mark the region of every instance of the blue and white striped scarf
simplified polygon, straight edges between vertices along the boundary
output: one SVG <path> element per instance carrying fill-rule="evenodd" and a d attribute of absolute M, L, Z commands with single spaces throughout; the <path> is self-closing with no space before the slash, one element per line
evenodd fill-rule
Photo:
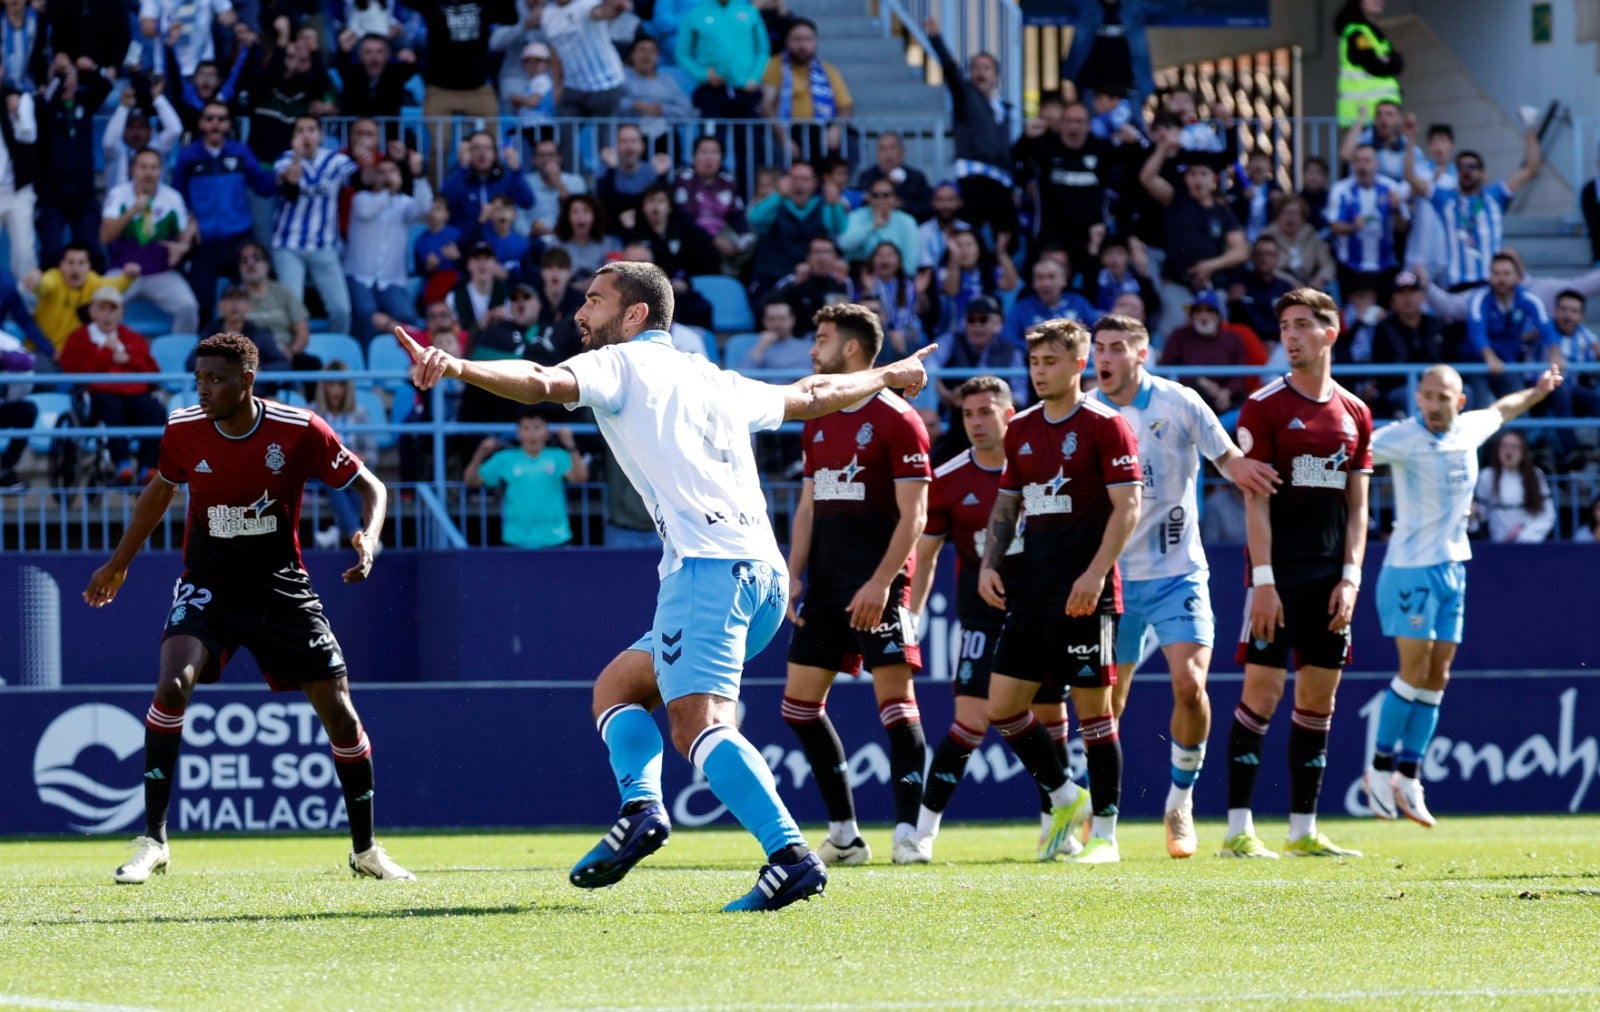
<path fill-rule="evenodd" d="M 36 42 L 38 15 L 32 8 L 25 8 L 24 25 L 20 28 L 13 27 L 8 17 L 0 15 L 0 33 L 3 37 L 4 65 L 4 85 L 18 90 L 33 91 L 36 83 L 30 79 L 29 60 Z"/>
<path fill-rule="evenodd" d="M 830 78 L 820 58 L 813 58 L 808 67 L 809 88 L 812 101 L 812 120 L 819 122 L 831 122 L 837 114 L 837 105 Z M 793 77 L 791 62 L 785 57 L 782 61 L 783 73 L 777 109 L 778 119 L 787 120 L 793 117 Z"/>

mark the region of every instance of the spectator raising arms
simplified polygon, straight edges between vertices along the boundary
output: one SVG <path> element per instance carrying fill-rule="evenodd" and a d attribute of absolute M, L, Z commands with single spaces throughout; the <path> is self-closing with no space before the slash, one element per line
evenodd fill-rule
<path fill-rule="evenodd" d="M 501 541 L 508 546 L 533 549 L 555 547 L 569 543 L 573 537 L 567 513 L 564 483 L 582 484 L 588 480 L 588 465 L 578 451 L 571 431 L 564 427 L 555 431 L 560 447 L 549 447 L 550 430 L 546 419 L 535 413 L 527 413 L 517 423 L 517 446 L 509 449 L 493 436 L 483 440 L 467 466 L 464 478 L 467 487 L 503 487 Z"/>
<path fill-rule="evenodd" d="M 199 321 L 199 305 L 189 284 L 177 267 L 192 247 L 195 231 L 179 192 L 160 183 L 162 167 L 160 154 L 151 149 L 143 149 L 133 159 L 131 180 L 112 187 L 103 206 L 100 237 L 107 245 L 113 263 L 138 263 L 141 272 L 126 293 L 129 300 L 146 298 L 172 318 L 171 328 L 174 333 L 197 333 Z"/>
<path fill-rule="evenodd" d="M 295 119 L 292 147 L 277 159 L 274 171 L 282 189 L 283 202 L 278 209 L 272 235 L 273 263 L 281 282 L 298 298 L 303 299 L 308 274 L 319 293 L 332 333 L 350 333 L 351 302 L 338 247 L 338 198 L 340 190 L 357 171 L 357 165 L 348 155 L 323 148 L 320 121 L 314 116 L 300 116 Z"/>

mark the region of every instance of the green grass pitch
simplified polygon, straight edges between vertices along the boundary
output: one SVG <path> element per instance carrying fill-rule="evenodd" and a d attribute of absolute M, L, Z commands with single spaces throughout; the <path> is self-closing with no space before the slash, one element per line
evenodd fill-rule
<path fill-rule="evenodd" d="M 0 841 L 0 1006 L 63 1009 L 475 1009 L 577 1007 L 801 1009 L 1014 1008 L 1102 1004 L 1157 1007 L 1594 1008 L 1600 999 L 1600 816 L 1453 819 L 1446 812 L 1438 829 L 1329 819 L 1330 836 L 1369 855 L 1360 860 L 1224 861 L 1208 856 L 1223 836 L 1220 823 L 1201 823 L 1202 854 L 1185 862 L 1166 858 L 1158 824 L 1124 824 L 1121 865 L 1094 868 L 1032 862 L 1037 825 L 948 825 L 931 867 L 891 867 L 887 829 L 873 827 L 874 864 L 833 870 L 826 897 L 773 914 L 721 914 L 718 907 L 751 887 L 758 858 L 753 842 L 740 831 L 678 831 L 667 846 L 614 888 L 585 893 L 566 884 L 566 869 L 596 839 L 597 832 L 393 833 L 384 838 L 391 855 L 420 876 L 411 884 L 352 879 L 343 863 L 349 840 L 333 836 L 175 838 L 172 871 L 142 887 L 112 885 L 110 873 L 125 851 L 112 839 Z M 1270 846 L 1283 834 L 1280 821 L 1261 825 Z"/>

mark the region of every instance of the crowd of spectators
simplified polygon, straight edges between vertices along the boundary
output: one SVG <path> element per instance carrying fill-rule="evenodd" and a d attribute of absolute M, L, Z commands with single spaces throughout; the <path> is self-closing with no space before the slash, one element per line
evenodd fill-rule
<path fill-rule="evenodd" d="M 1530 278 L 1503 236 L 1509 201 L 1542 167 L 1531 118 L 1521 165 L 1489 166 L 1440 123 L 1422 133 L 1395 93 L 1350 106 L 1336 162 L 1307 158 L 1298 190 L 1227 106 L 1181 89 L 1154 94 L 1140 24 L 1125 23 L 1134 48 L 1074 42 L 1063 87 L 1026 119 L 1002 97 L 996 56 L 951 54 L 935 18 L 924 24 L 950 96 L 951 165 L 912 165 L 902 136 L 853 124 L 853 95 L 816 24 L 772 0 L 349 0 L 344 4 L 246 0 L 42 0 L 4 5 L 5 114 L 0 116 L 0 219 L 10 240 L 0 261 L 0 311 L 22 337 L 0 345 L 8 369 L 155 372 L 147 337 L 239 329 L 259 345 L 265 370 L 333 367 L 309 352 L 313 329 L 351 335 L 366 349 L 396 326 L 470 357 L 561 361 L 582 347 L 572 317 L 589 276 L 609 259 L 652 260 L 674 279 L 680 348 L 725 356 L 727 367 L 778 374 L 810 371 L 810 323 L 818 307 L 846 299 L 877 308 L 893 355 L 938 341 L 934 382 L 916 402 L 945 457 L 962 448 L 951 400 L 963 369 L 1009 369 L 1018 404 L 1029 403 L 1022 335 L 1039 320 L 1127 313 L 1150 325 L 1152 368 L 1282 365 L 1272 305 L 1289 288 L 1308 284 L 1335 293 L 1346 312 L 1336 355 L 1343 364 L 1486 364 L 1470 384 L 1476 405 L 1532 380 L 1514 363 L 1596 361 L 1600 342 L 1583 323 L 1600 271 L 1568 279 Z M 515 495 L 533 460 L 546 508 L 599 446 L 553 447 L 544 418 L 524 422 L 516 451 L 452 438 L 450 473 Z M 1549 505 L 1527 473 L 1536 458 L 1552 473 L 1600 465 L 1575 428 L 1557 428 L 1500 455 L 1480 498 L 1491 534 L 1502 511 Z M 85 412 L 109 424 L 159 424 L 160 400 L 148 384 L 89 385 Z M 342 425 L 370 422 L 347 382 L 281 386 Z M 1259 381 L 1222 373 L 1184 377 L 1226 422 Z M 1543 410 L 1553 416 L 1600 417 L 1600 376 L 1571 380 Z M 1381 418 L 1409 411 L 1401 377 L 1349 380 Z M 469 392 L 446 401 L 455 421 L 519 424 L 510 407 Z M 747 334 L 713 330 L 727 303 L 693 278 L 725 278 L 753 322 Z M 119 480 L 148 477 L 156 440 L 111 443 Z M 760 454 L 771 475 L 793 474 L 800 447 L 777 437 Z M 419 478 L 431 443 L 400 439 L 401 478 Z M 0 425 L 32 425 L 24 410 L 0 403 Z M 432 405 L 408 398 L 395 417 L 427 419 Z M 0 485 L 15 478 L 14 439 L 0 460 Z M 612 518 L 620 532 L 637 530 L 622 504 Z M 505 538 L 550 538 L 520 523 Z M 1584 197 L 1600 235 L 1600 200 Z M 1085 38 L 1115 39 L 1098 21 Z M 476 127 L 460 136 L 448 116 Z"/>

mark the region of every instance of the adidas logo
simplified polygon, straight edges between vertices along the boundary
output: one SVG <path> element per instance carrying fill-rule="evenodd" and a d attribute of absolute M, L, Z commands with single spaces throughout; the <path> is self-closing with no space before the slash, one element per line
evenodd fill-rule
<path fill-rule="evenodd" d="M 891 643 L 885 646 L 884 651 L 885 654 L 897 654 L 901 653 L 901 649 L 899 645 L 894 643 Z"/>
<path fill-rule="evenodd" d="M 205 458 L 194 467 L 195 473 L 203 473 L 207 474 L 212 473 L 212 470 Z"/>
<path fill-rule="evenodd" d="M 1090 666 L 1086 664 L 1080 670 L 1078 674 L 1079 678 L 1093 678 L 1095 674 L 1094 669 Z"/>
<path fill-rule="evenodd" d="M 1245 765 L 1260 766 L 1260 759 L 1258 755 L 1252 754 L 1243 754 L 1232 758 L 1234 762 Z"/>
<path fill-rule="evenodd" d="M 815 435 L 813 441 L 815 443 L 823 442 L 824 436 L 823 432 L 819 431 Z"/>
<path fill-rule="evenodd" d="M 1031 448 L 1031 443 L 1025 442 L 1018 452 L 1019 455 L 1031 455 L 1033 452 Z"/>
<path fill-rule="evenodd" d="M 962 501 L 961 505 L 966 506 L 971 506 L 978 505 L 980 501 L 974 493 L 969 492 Z"/>
<path fill-rule="evenodd" d="M 1303 422 L 1297 417 L 1288 424 L 1287 428 L 1290 430 L 1302 430 L 1306 428 Z"/>
<path fill-rule="evenodd" d="M 157 781 L 167 779 L 160 769 L 154 769 L 147 771 L 144 775 L 145 779 Z"/>
<path fill-rule="evenodd" d="M 1322 769 L 1326 767 L 1326 754 L 1316 756 L 1309 760 L 1303 765 L 1307 768 L 1318 769 Z"/>

